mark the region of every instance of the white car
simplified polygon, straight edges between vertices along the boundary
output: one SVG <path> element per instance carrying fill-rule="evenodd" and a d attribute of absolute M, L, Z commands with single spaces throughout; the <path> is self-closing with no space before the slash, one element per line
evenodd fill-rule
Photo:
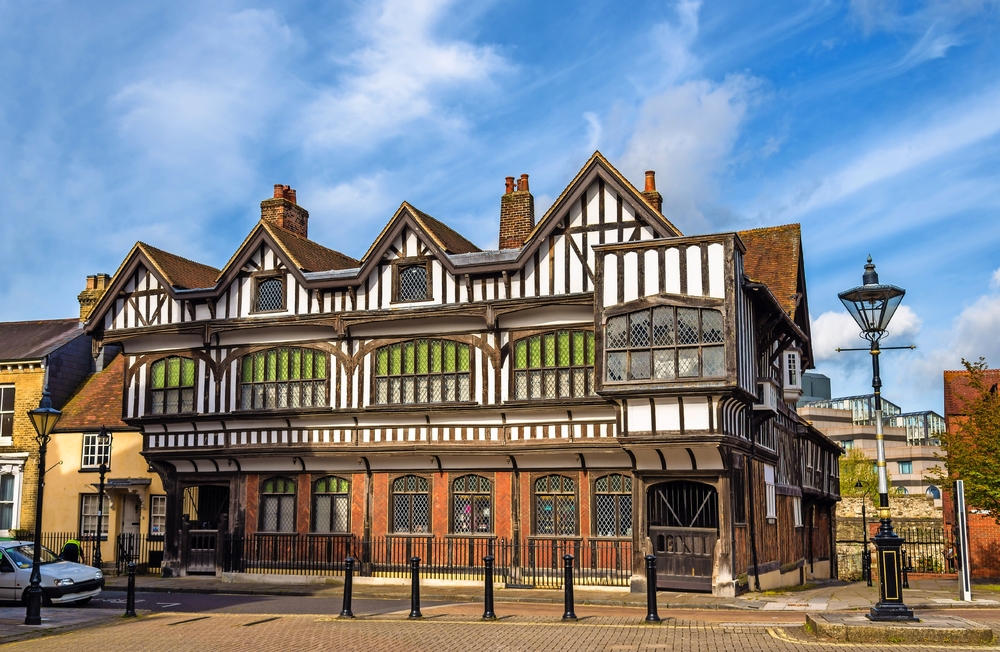
<path fill-rule="evenodd" d="M 44 605 L 61 604 L 83 604 L 100 594 L 105 582 L 102 571 L 93 567 L 63 560 L 42 545 L 40 557 L 41 585 Z M 30 582 L 34 551 L 32 542 L 15 541 L 0 541 L 0 601 L 25 601 Z"/>

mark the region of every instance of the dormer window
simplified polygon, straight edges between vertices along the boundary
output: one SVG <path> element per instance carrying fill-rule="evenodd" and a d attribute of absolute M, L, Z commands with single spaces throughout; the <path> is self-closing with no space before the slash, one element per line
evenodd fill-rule
<path fill-rule="evenodd" d="M 282 277 L 275 277 L 266 277 L 258 278 L 256 282 L 255 312 L 272 312 L 284 310 L 284 282 Z"/>
<path fill-rule="evenodd" d="M 401 263 L 395 266 L 395 302 L 404 302 L 425 301 L 431 299 L 430 268 L 429 260 L 413 263 Z"/>

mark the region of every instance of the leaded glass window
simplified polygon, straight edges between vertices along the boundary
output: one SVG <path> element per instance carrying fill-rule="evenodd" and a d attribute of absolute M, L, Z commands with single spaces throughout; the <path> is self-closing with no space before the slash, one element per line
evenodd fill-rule
<path fill-rule="evenodd" d="M 430 531 L 430 505 L 429 484 L 426 478 L 411 475 L 395 478 L 392 484 L 392 532 L 397 533 L 426 533 Z"/>
<path fill-rule="evenodd" d="M 476 475 L 466 475 L 456 479 L 453 484 L 453 533 L 458 534 L 479 534 L 492 532 L 491 483 L 487 478 Z"/>
<path fill-rule="evenodd" d="M 257 281 L 257 301 L 255 310 L 259 312 L 276 311 L 283 310 L 284 306 L 284 286 L 283 279 L 279 278 L 264 278 Z"/>
<path fill-rule="evenodd" d="M 568 398 L 573 397 L 584 397 L 593 394 L 593 370 L 595 350 L 593 331 L 558 331 L 518 339 L 514 344 L 514 384 L 512 393 L 515 400 Z"/>
<path fill-rule="evenodd" d="M 264 532 L 295 532 L 296 492 L 296 482 L 290 478 L 276 477 L 265 480 L 262 486 L 260 511 L 261 517 L 260 529 Z"/>
<path fill-rule="evenodd" d="M 195 361 L 189 358 L 169 357 L 153 362 L 150 369 L 150 382 L 151 414 L 169 414 L 194 412 Z"/>
<path fill-rule="evenodd" d="M 632 533 L 632 481 L 631 477 L 619 474 L 610 474 L 597 479 L 594 486 L 596 517 L 597 536 L 608 537 L 630 537 Z"/>
<path fill-rule="evenodd" d="M 606 322 L 606 381 L 611 382 L 640 381 L 654 380 L 659 381 L 703 377 L 721 377 L 725 375 L 724 324 L 722 312 L 718 310 L 662 306 L 613 317 Z"/>
<path fill-rule="evenodd" d="M 345 533 L 349 531 L 349 513 L 350 507 L 349 480 L 331 475 L 320 479 L 314 483 L 313 532 L 334 533 Z"/>
<path fill-rule="evenodd" d="M 472 401 L 471 384 L 471 347 L 467 344 L 446 340 L 425 340 L 421 339 L 393 344 L 378 349 L 375 353 L 375 403 L 380 405 L 393 404 L 411 404 Z"/>
<path fill-rule="evenodd" d="M 401 302 L 412 301 L 421 301 L 428 298 L 428 268 L 425 263 L 402 266 L 397 267 L 398 278 L 397 300 Z"/>
<path fill-rule="evenodd" d="M 574 481 L 569 477 L 557 475 L 549 475 L 536 480 L 534 484 L 535 512 L 535 534 L 555 536 L 575 535 L 577 526 L 577 500 Z"/>
<path fill-rule="evenodd" d="M 242 358 L 241 395 L 240 409 L 247 410 L 322 407 L 328 406 L 328 373 L 327 369 L 328 355 L 324 352 L 301 348 L 286 348 L 282 347 L 248 354 Z"/>

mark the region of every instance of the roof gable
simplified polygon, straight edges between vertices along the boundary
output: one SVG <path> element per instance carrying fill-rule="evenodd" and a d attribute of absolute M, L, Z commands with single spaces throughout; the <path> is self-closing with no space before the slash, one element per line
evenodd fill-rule
<path fill-rule="evenodd" d="M 212 267 L 196 262 L 159 249 L 139 241 L 136 246 L 144 253 L 151 264 L 160 274 L 169 286 L 175 289 L 202 289 L 214 287 L 220 271 Z"/>
<path fill-rule="evenodd" d="M 768 287 L 783 309 L 794 320 L 800 307 L 805 305 L 805 293 L 800 224 L 784 225 L 737 232 L 746 248 L 744 259 L 744 272 L 751 280 L 762 283 Z"/>
<path fill-rule="evenodd" d="M 389 245 L 399 233 L 404 225 L 408 225 L 423 237 L 422 239 L 444 264 L 449 262 L 445 258 L 450 254 L 462 254 L 480 252 L 478 247 L 445 224 L 404 201 L 360 260 L 360 265 L 369 265 L 371 261 L 381 259 Z M 359 277 L 364 276 L 363 272 Z"/>

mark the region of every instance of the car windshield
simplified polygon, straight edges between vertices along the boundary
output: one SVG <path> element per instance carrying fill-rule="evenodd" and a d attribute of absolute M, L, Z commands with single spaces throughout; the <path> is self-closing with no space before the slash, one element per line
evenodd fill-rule
<path fill-rule="evenodd" d="M 2 552 L 15 566 L 22 569 L 26 569 L 32 567 L 34 551 L 32 543 L 2 549 Z M 40 563 L 45 564 L 52 563 L 59 560 L 54 553 L 41 545 L 40 554 Z"/>

